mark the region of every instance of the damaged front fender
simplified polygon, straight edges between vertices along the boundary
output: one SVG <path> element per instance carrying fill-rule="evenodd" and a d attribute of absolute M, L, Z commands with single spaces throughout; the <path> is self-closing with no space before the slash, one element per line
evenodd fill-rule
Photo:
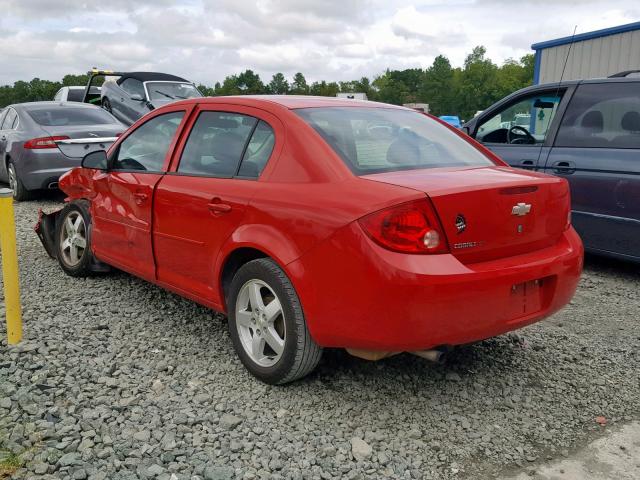
<path fill-rule="evenodd" d="M 56 259 L 56 246 L 55 235 L 57 219 L 62 210 L 62 208 L 50 213 L 45 213 L 41 208 L 39 211 L 38 221 L 34 228 L 34 229 L 47 253 L 52 258 Z"/>

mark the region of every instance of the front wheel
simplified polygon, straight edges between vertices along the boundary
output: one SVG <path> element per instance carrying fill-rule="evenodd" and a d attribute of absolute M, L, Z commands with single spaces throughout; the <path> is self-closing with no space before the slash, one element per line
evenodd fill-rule
<path fill-rule="evenodd" d="M 271 259 L 262 258 L 247 263 L 240 268 L 232 280 L 228 301 L 230 334 L 236 351 L 245 367 L 257 378 L 269 384 L 284 384 L 303 377 L 312 371 L 320 361 L 322 349 L 310 336 L 299 299 L 289 279 L 281 268 Z"/>
<path fill-rule="evenodd" d="M 76 201 L 64 206 L 57 219 L 55 235 L 56 243 L 56 256 L 61 267 L 68 275 L 76 277 L 90 275 L 92 271 L 91 266 L 93 260 L 90 248 L 90 217 L 87 204 L 83 201 Z"/>

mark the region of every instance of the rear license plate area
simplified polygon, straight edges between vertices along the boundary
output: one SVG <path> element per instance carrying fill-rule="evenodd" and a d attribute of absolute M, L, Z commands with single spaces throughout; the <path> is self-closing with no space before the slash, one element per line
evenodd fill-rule
<path fill-rule="evenodd" d="M 543 306 L 543 292 L 545 279 L 538 279 L 512 285 L 509 299 L 510 317 L 515 318 L 526 316 L 541 310 Z"/>

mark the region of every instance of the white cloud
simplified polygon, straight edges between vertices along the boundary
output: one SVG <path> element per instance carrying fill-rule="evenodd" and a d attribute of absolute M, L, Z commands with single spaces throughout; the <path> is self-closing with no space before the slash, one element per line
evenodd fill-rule
<path fill-rule="evenodd" d="M 290 78 L 295 72 L 302 71 L 309 80 L 347 80 L 380 74 L 387 68 L 427 68 L 438 54 L 446 55 L 454 65 L 460 65 L 474 46 L 485 45 L 490 58 L 499 63 L 510 57 L 517 58 L 529 52 L 532 43 L 572 34 L 574 25 L 578 25 L 578 33 L 635 21 L 640 18 L 640 7 L 635 0 L 621 0 L 615 3 L 598 0 L 586 0 L 577 7 L 574 1 L 564 0 L 426 0 L 410 2 L 402 0 L 140 0 L 59 0 L 54 3 L 49 0 L 4 0 L 0 20 L 0 57 L 4 60 L 0 73 L 0 84 L 36 77 L 56 80 L 68 73 L 82 73 L 94 66 L 123 70 L 157 70 L 176 74 L 210 85 L 228 75 L 251 69 L 259 73 L 265 83 L 279 70 Z"/>

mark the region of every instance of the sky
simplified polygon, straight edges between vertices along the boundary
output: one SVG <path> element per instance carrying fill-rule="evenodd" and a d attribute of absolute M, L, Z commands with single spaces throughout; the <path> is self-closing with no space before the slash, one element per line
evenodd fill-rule
<path fill-rule="evenodd" d="M 277 71 L 290 78 L 297 72 L 303 72 L 309 83 L 318 80 L 336 81 L 358 79 L 365 75 L 372 79 L 387 69 L 427 68 L 438 54 L 446 55 L 454 66 L 460 66 L 475 45 L 485 45 L 487 56 L 497 63 L 529 53 L 532 43 L 570 35 L 577 25 L 577 33 L 640 21 L 640 2 L 636 0 L 601 1 L 587 0 L 430 0 L 409 2 L 397 0 L 10 0 L 0 0 L 0 84 L 10 84 L 17 80 L 43 79 L 58 80 L 68 73 L 84 73 L 92 67 L 124 71 L 139 70 L 172 73 L 209 86 L 229 75 L 252 68 L 266 84 Z"/>

